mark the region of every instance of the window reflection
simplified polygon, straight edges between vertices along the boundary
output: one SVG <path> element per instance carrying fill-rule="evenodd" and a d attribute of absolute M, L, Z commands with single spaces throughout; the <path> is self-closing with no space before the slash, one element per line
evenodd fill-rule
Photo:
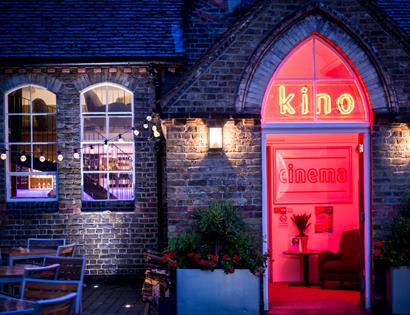
<path fill-rule="evenodd" d="M 52 199 L 56 198 L 56 174 L 57 170 L 56 155 L 56 95 L 53 93 L 43 88 L 29 85 L 14 91 L 7 95 L 7 148 L 9 152 L 8 170 L 9 186 L 9 197 L 12 199 L 28 199 L 39 198 Z"/>
<path fill-rule="evenodd" d="M 134 171 L 133 158 L 134 151 L 133 136 L 131 129 L 133 124 L 132 103 L 132 94 L 124 89 L 107 84 L 93 88 L 81 95 L 82 109 L 82 158 L 83 164 L 82 169 L 83 187 L 82 200 L 88 201 L 97 200 L 133 200 L 134 194 L 133 175 Z M 122 137 L 120 142 L 118 137 L 119 133 Z"/>

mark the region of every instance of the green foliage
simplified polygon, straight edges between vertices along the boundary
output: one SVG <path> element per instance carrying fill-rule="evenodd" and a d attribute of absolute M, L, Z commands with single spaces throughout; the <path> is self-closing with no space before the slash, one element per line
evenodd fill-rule
<path fill-rule="evenodd" d="M 238 233 L 242 230 L 243 224 L 243 219 L 239 216 L 231 203 L 224 202 L 218 203 L 212 201 L 208 209 L 201 209 L 193 213 L 193 217 L 197 222 L 198 231 L 207 243 L 217 248 L 221 243 L 229 241 L 236 237 Z"/>
<path fill-rule="evenodd" d="M 374 254 L 378 260 L 387 265 L 392 266 L 406 266 L 410 265 L 410 218 L 403 216 L 396 216 L 392 225 L 391 236 L 387 240 L 381 241 L 376 242 L 376 249 L 374 250 Z"/>
<path fill-rule="evenodd" d="M 309 227 L 311 224 L 309 221 L 311 217 L 311 214 L 303 213 L 305 214 L 293 214 L 291 218 L 291 219 L 298 229 L 299 231 L 299 235 L 297 236 L 306 236 L 305 233 L 305 232 Z"/>
<path fill-rule="evenodd" d="M 195 228 L 195 232 L 181 235 L 171 240 L 168 247 L 168 252 L 164 255 L 164 259 L 172 266 L 183 268 L 199 268 L 207 270 L 213 270 L 216 268 L 223 268 L 226 273 L 232 273 L 236 268 L 245 269 L 249 269 L 256 274 L 262 273 L 266 262 L 267 256 L 262 254 L 261 250 L 262 244 L 256 241 L 252 234 L 245 231 L 243 221 L 236 210 L 231 203 L 223 202 L 222 203 L 212 202 L 208 208 L 196 211 L 193 215 L 196 223 Z"/>

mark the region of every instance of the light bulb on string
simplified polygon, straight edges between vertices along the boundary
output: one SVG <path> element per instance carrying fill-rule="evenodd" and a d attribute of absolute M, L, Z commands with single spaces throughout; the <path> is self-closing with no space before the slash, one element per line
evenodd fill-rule
<path fill-rule="evenodd" d="M 157 126 L 155 125 L 152 126 L 152 131 L 157 131 Z"/>
<path fill-rule="evenodd" d="M 57 160 L 61 162 L 62 160 L 63 162 L 64 157 L 61 152 L 62 151 L 58 151 Z"/>
<path fill-rule="evenodd" d="M 46 159 L 44 155 L 44 152 L 41 152 L 39 159 L 41 163 L 42 161 L 42 163 L 45 162 Z"/>
<path fill-rule="evenodd" d="M 74 149 L 74 154 L 73 155 L 74 159 L 79 159 L 80 157 L 80 155 L 77 149 Z"/>
<path fill-rule="evenodd" d="M 0 157 L 2 160 L 6 160 L 7 158 L 7 152 L 6 154 L 7 150 L 5 148 L 0 155 Z"/>
<path fill-rule="evenodd" d="M 124 140 L 121 134 L 119 134 L 118 137 L 118 141 L 120 142 L 124 142 Z"/>
<path fill-rule="evenodd" d="M 149 123 L 152 119 L 152 116 L 148 115 L 146 118 L 146 119 Z"/>
<path fill-rule="evenodd" d="M 139 130 L 134 127 L 132 129 L 135 136 L 138 136 L 140 132 L 139 131 Z"/>
<path fill-rule="evenodd" d="M 155 138 L 156 138 L 160 137 L 160 133 L 158 131 L 154 131 L 154 133 L 153 133 Z"/>
<path fill-rule="evenodd" d="M 90 154 L 94 154 L 95 152 L 93 145 L 90 145 Z"/>
<path fill-rule="evenodd" d="M 107 151 L 108 149 L 108 140 L 106 140 L 108 139 L 104 140 L 104 150 Z"/>
<path fill-rule="evenodd" d="M 146 123 L 144 123 L 143 126 L 144 129 L 146 129 L 150 126 Z"/>
<path fill-rule="evenodd" d="M 21 162 L 25 162 L 27 159 L 26 154 L 25 156 L 25 152 L 24 150 L 21 156 L 20 155 L 20 160 Z"/>

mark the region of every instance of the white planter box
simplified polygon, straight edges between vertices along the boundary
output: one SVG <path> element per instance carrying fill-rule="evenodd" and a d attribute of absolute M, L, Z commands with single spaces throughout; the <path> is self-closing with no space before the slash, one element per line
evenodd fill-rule
<path fill-rule="evenodd" d="M 387 275 L 387 291 L 388 301 L 390 308 L 391 314 L 410 314 L 410 266 L 403 266 L 401 267 L 389 267 Z"/>
<path fill-rule="evenodd" d="M 248 315 L 260 315 L 260 279 L 247 270 L 237 270 L 232 274 L 225 274 L 223 270 L 208 271 L 204 271 L 196 269 L 177 269 L 177 315 L 231 315 L 235 314 Z"/>

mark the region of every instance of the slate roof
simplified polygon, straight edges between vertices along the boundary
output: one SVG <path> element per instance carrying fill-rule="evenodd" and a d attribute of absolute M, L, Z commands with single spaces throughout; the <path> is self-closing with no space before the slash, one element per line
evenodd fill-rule
<path fill-rule="evenodd" d="M 410 38 L 410 0 L 376 0 L 377 5 L 384 10 L 384 11 L 397 26 L 399 26 Z"/>
<path fill-rule="evenodd" d="M 41 0 L 0 0 L 0 57 L 69 57 L 135 57 L 177 57 L 183 55 L 181 25 L 183 0 Z"/>

